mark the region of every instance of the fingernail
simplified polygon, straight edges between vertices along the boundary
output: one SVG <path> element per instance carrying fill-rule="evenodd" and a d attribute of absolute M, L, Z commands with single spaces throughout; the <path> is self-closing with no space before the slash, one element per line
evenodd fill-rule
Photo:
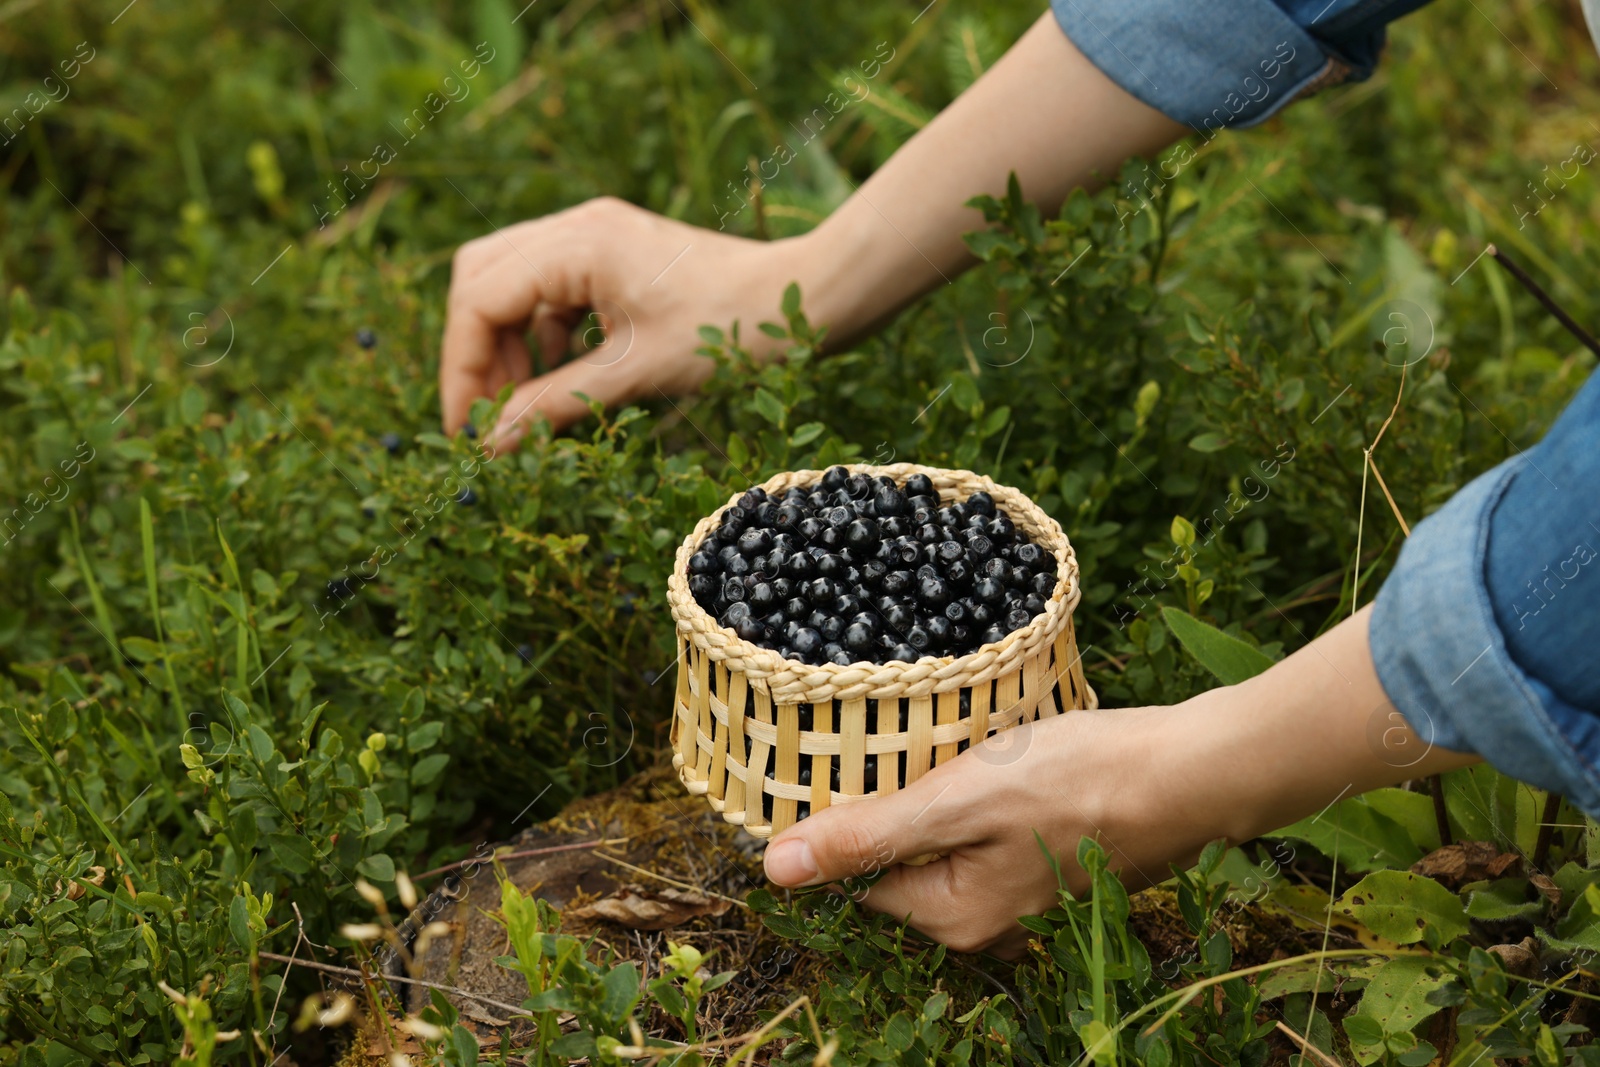
<path fill-rule="evenodd" d="M 804 839 L 791 839 L 775 843 L 766 850 L 764 861 L 765 872 L 770 880 L 781 885 L 803 885 L 817 878 L 819 871 L 810 845 Z"/>

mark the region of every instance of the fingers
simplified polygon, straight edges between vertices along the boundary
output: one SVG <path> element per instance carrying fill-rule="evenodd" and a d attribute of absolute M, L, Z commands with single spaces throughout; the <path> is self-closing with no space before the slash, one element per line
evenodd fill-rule
<path fill-rule="evenodd" d="M 896 866 L 866 892 L 862 904 L 908 924 L 922 934 L 963 953 L 991 952 L 1009 959 L 1021 954 L 1026 945 L 1027 931 L 1014 920 L 1009 892 L 996 892 L 1007 881 L 965 853 L 960 853 L 919 866 Z"/>
<path fill-rule="evenodd" d="M 524 247 L 538 242 L 523 230 L 516 245 L 504 230 L 462 246 L 455 259 L 441 354 L 440 377 L 441 409 L 446 430 L 452 433 L 467 421 L 472 402 L 505 384 L 505 375 L 515 371 L 519 361 L 503 347 L 502 339 L 510 333 L 526 354 L 519 336 L 543 298 L 563 300 L 568 294 L 554 292 L 553 269 L 537 267 Z M 558 277 L 571 277 L 571 271 L 562 271 Z"/>
<path fill-rule="evenodd" d="M 491 438 L 496 448 L 512 449 L 541 418 L 546 419 L 554 430 L 560 430 L 590 414 L 587 403 L 574 394 L 582 393 L 609 404 L 626 398 L 617 385 L 595 377 L 593 367 L 580 360 L 574 360 L 546 374 L 525 382 L 515 390 L 503 410 Z"/>
<path fill-rule="evenodd" d="M 778 836 L 768 847 L 764 859 L 767 876 L 777 884 L 791 886 L 816 885 L 873 874 L 912 858 L 973 843 L 974 838 L 958 799 L 959 774 L 934 772 L 901 791 L 864 801 L 823 809 Z"/>
<path fill-rule="evenodd" d="M 533 333 L 539 347 L 541 359 L 545 367 L 551 367 L 563 361 L 569 352 L 571 332 L 581 314 L 576 309 L 557 309 L 543 303 L 535 313 L 533 321 Z"/>

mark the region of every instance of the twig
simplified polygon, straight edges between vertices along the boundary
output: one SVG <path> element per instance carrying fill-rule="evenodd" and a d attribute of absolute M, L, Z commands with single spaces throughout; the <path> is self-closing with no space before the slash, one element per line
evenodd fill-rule
<path fill-rule="evenodd" d="M 1406 537 L 1411 536 L 1411 530 L 1386 484 L 1373 458 L 1373 454 L 1382 438 L 1399 411 L 1406 381 L 1407 366 L 1403 364 L 1395 401 L 1391 411 L 1370 446 L 1364 449 L 1363 479 L 1354 578 L 1352 588 L 1352 617 L 1358 607 L 1361 539 L 1364 522 L 1366 475 L 1369 469 L 1375 477 Z M 1452 835 L 1443 796 L 1442 775 L 1435 774 L 1428 777 L 1437 827 L 1442 847 L 1452 844 Z"/>
<path fill-rule="evenodd" d="M 310 941 L 305 936 L 303 919 L 296 902 L 290 903 L 296 917 L 297 929 L 297 935 L 295 943 L 291 951 L 289 960 L 278 989 L 269 1017 L 275 1017 L 287 985 L 288 974 L 295 964 L 301 961 L 296 958 L 301 945 Z M 275 1050 L 275 1041 L 273 1046 Z"/>
<path fill-rule="evenodd" d="M 278 962 L 291 963 L 307 968 L 350 978 L 357 978 L 364 982 L 379 979 L 384 981 L 415 985 L 457 995 L 518 1015 L 526 1014 L 522 1008 L 492 999 L 467 989 L 404 976 L 369 973 L 363 970 L 306 960 L 301 960 L 275 953 L 257 952 L 260 958 Z"/>
<path fill-rule="evenodd" d="M 1288 1037 L 1301 1049 L 1302 1053 L 1307 1054 L 1327 1067 L 1345 1067 L 1340 1061 L 1333 1058 L 1315 1046 L 1280 1020 L 1275 1023 L 1275 1028 Z"/>
<path fill-rule="evenodd" d="M 1442 778 L 1441 774 L 1435 774 L 1428 777 L 1435 818 L 1440 838 L 1440 847 L 1447 847 L 1453 844 L 1453 837 L 1451 832 L 1447 809 L 1443 793 Z"/>
<path fill-rule="evenodd" d="M 1382 437 L 1397 414 L 1401 403 L 1406 377 L 1407 365 L 1401 364 L 1401 378 L 1395 401 L 1390 413 L 1381 427 L 1371 446 L 1366 450 L 1369 456 L 1376 448 L 1381 441 Z"/>
<path fill-rule="evenodd" d="M 1395 401 L 1390 413 L 1380 428 L 1371 445 L 1363 449 L 1362 487 L 1358 515 L 1358 532 L 1354 575 L 1352 585 L 1352 618 L 1359 607 L 1359 588 L 1361 549 L 1364 526 L 1367 472 L 1370 468 L 1376 474 L 1376 467 L 1372 459 L 1373 453 L 1398 412 L 1403 395 L 1407 367 L 1402 364 L 1400 382 Z M 1391 496 L 1390 502 L 1398 518 L 1399 512 Z M 1383 492 L 1388 496 L 1386 485 Z M 1383 480 L 1379 474 L 1380 486 Z M 1400 523 L 1405 526 L 1403 518 Z"/>
<path fill-rule="evenodd" d="M 628 838 L 600 839 L 591 841 L 492 855 L 486 859 L 503 860 L 521 858 L 592 848 L 603 845 L 625 842 Z M 417 881 L 463 868 L 473 864 L 486 862 L 485 858 L 474 857 L 427 871 L 413 877 L 413 881 Z"/>
<path fill-rule="evenodd" d="M 1485 251 L 1511 274 L 1570 332 L 1583 344 L 1600 357 L 1600 342 L 1579 324 L 1529 275 L 1494 244 L 1489 244 Z"/>
<path fill-rule="evenodd" d="M 716 898 L 747 909 L 749 905 L 744 901 L 707 889 L 695 886 L 643 868 L 617 857 L 598 851 L 595 855 L 599 858 L 645 876 L 654 878 L 680 889 Z"/>
<path fill-rule="evenodd" d="M 1546 796 L 1534 849 L 1531 859 L 1531 866 L 1541 870 L 1545 867 L 1552 839 L 1554 826 L 1563 798 L 1559 793 L 1549 792 Z"/>
<path fill-rule="evenodd" d="M 1372 459 L 1369 451 L 1367 461 L 1372 468 L 1372 472 L 1390 505 L 1391 509 L 1404 532 L 1408 538 L 1411 534 L 1411 529 L 1401 513 L 1376 464 Z"/>

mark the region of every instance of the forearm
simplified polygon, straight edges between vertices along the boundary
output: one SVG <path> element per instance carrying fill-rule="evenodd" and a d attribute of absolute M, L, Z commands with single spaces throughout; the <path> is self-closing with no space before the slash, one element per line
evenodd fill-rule
<path fill-rule="evenodd" d="M 1237 843 L 1319 812 L 1338 799 L 1371 789 L 1479 762 L 1479 757 L 1432 746 L 1412 733 L 1385 694 L 1375 670 L 1368 637 L 1370 606 L 1255 678 L 1237 685 L 1213 690 L 1173 710 L 1182 713 L 1173 722 L 1184 735 L 1180 742 L 1163 746 L 1161 759 L 1169 764 L 1173 809 L 1197 812 L 1207 823 L 1200 828 L 1208 839 L 1223 835 Z"/>
<path fill-rule="evenodd" d="M 1046 12 L 987 73 L 908 142 L 818 228 L 800 239 L 801 285 L 812 320 L 829 326 L 836 341 L 846 341 L 872 329 L 922 294 L 954 278 L 972 262 L 961 235 L 983 226 L 982 214 L 964 205 L 975 194 L 1003 194 L 1009 174 L 1015 172 L 1024 194 L 1050 215 L 1075 187 L 1094 187 L 1132 155 L 1149 153 L 1180 138 L 1188 130 L 1125 92 L 1088 61 Z"/>

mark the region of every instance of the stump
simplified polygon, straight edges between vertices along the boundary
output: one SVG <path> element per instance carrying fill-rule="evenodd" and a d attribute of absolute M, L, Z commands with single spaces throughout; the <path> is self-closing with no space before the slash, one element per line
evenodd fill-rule
<path fill-rule="evenodd" d="M 394 980 L 410 978 L 450 988 L 445 995 L 483 1046 L 498 1045 L 503 1034 L 516 1046 L 532 1039 L 532 1020 L 511 1017 L 528 993 L 523 977 L 493 961 L 510 952 L 504 928 L 496 921 L 501 889 L 488 856 L 495 852 L 507 877 L 522 890 L 535 893 L 563 912 L 562 932 L 594 937 L 623 959 L 635 961 L 646 980 L 655 976 L 668 939 L 689 943 L 710 955 L 709 970 L 739 970 L 737 978 L 705 999 L 706 1023 L 735 1034 L 757 1028 L 757 1011 L 781 1009 L 816 984 L 817 959 L 767 931 L 740 902 L 751 889 L 764 886 L 759 841 L 682 794 L 670 767 L 640 775 L 615 791 L 576 801 L 557 817 L 475 854 L 485 861 L 439 876 L 431 891 L 398 928 L 408 951 L 427 922 L 446 921 L 452 933 L 432 941 L 408 969 L 401 953 L 389 947 L 376 957 L 388 981 L 391 1020 L 421 1011 L 429 1002 L 430 987 Z M 392 1049 L 378 1020 L 368 1018 L 342 1063 L 387 1067 Z M 674 1021 L 659 1015 L 639 1019 L 648 1032 L 681 1040 Z"/>

